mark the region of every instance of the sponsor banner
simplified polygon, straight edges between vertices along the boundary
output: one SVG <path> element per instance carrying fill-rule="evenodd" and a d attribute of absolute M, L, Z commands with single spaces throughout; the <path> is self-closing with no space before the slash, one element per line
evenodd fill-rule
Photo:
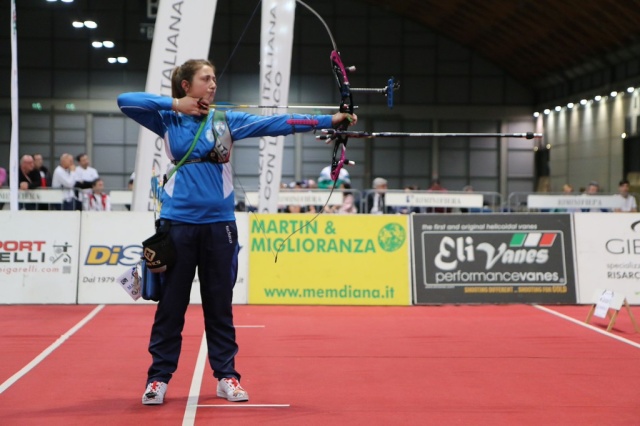
<path fill-rule="evenodd" d="M 321 215 L 309 222 L 315 216 L 308 214 L 255 214 L 250 216 L 249 265 L 249 304 L 338 305 L 410 305 L 408 217 L 403 215 Z"/>
<path fill-rule="evenodd" d="M 10 212 L 0 212 L 0 303 L 76 303 L 77 278 L 79 258 L 78 250 L 80 213 L 76 212 L 45 212 L 31 211 Z"/>
<path fill-rule="evenodd" d="M 576 236 L 577 275 L 579 280 L 578 303 L 591 304 L 597 302 L 599 296 L 605 289 L 624 296 L 630 304 L 640 304 L 640 214 L 628 213 L 621 214 L 615 213 L 581 213 L 574 215 L 574 224 Z"/>
<path fill-rule="evenodd" d="M 80 265 L 78 279 L 78 303 L 155 303 L 141 299 L 134 301 L 118 282 L 119 277 L 139 261 L 142 255 L 142 242 L 154 233 L 154 215 L 150 212 L 83 212 L 82 219 L 80 253 Z M 246 303 L 247 256 L 241 248 L 239 260 L 239 272 L 234 294 L 234 303 Z M 248 238 L 248 220 L 245 213 L 237 214 L 240 244 L 246 246 Z M 197 272 L 191 292 L 191 303 L 201 303 Z"/>
<path fill-rule="evenodd" d="M 37 203 L 52 204 L 61 204 L 63 200 L 63 191 L 54 189 L 33 189 L 29 190 L 18 190 L 18 201 L 21 202 Z M 0 202 L 8 202 L 10 199 L 10 189 L 0 189 Z"/>
<path fill-rule="evenodd" d="M 575 303 L 576 299 L 570 216 L 566 214 L 542 215 L 503 215 L 493 214 L 481 215 L 429 214 L 425 215 L 412 215 L 413 249 L 413 281 L 416 303 Z"/>
<path fill-rule="evenodd" d="M 624 199 L 616 195 L 604 195 L 600 196 L 596 195 L 547 195 L 533 194 L 527 196 L 527 208 L 546 209 L 609 209 L 622 208 L 624 205 Z"/>
<path fill-rule="evenodd" d="M 280 190 L 278 194 L 277 203 L 281 206 L 291 205 L 304 206 L 324 206 L 326 204 L 330 206 L 343 205 L 344 195 L 341 189 L 332 193 L 328 190 L 304 190 L 294 191 Z M 245 201 L 248 206 L 258 206 L 259 192 L 245 192 Z"/>
<path fill-rule="evenodd" d="M 426 192 L 422 193 L 416 192 L 409 193 L 405 192 L 387 192 L 385 195 L 385 203 L 389 206 L 436 207 L 463 208 L 483 208 L 483 194 L 460 194 L 436 192 Z"/>

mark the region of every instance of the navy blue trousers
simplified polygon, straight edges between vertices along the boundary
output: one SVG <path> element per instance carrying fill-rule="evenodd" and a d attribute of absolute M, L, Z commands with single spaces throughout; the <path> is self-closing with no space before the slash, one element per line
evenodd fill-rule
<path fill-rule="evenodd" d="M 199 277 L 209 362 L 215 378 L 235 377 L 240 380 L 240 375 L 235 369 L 235 356 L 238 350 L 233 322 L 232 305 L 233 289 L 237 276 L 239 247 L 235 222 L 225 222 L 197 225 L 172 222 L 170 232 L 177 254 L 176 263 L 166 271 L 151 333 L 149 348 L 153 361 L 148 371 L 147 383 L 155 381 L 169 382 L 178 365 L 182 341 L 182 332 L 185 321 L 185 314 L 189 303 L 192 284 L 197 266 Z"/>

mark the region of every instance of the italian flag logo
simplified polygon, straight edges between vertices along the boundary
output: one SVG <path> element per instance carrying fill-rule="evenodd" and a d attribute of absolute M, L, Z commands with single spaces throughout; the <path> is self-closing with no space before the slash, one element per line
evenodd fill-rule
<path fill-rule="evenodd" d="M 547 232 L 543 233 L 541 232 L 531 232 L 529 233 L 517 233 L 513 235 L 509 244 L 510 247 L 550 247 L 553 245 L 558 233 L 556 232 L 551 233 Z"/>

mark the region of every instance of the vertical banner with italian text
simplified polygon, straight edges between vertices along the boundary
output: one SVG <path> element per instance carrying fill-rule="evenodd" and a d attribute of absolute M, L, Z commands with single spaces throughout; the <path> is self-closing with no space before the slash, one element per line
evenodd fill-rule
<path fill-rule="evenodd" d="M 249 304 L 334 305 L 409 305 L 411 301 L 410 282 L 408 217 L 404 215 L 321 215 L 311 222 L 312 214 L 259 214 L 250 216 L 249 263 Z"/>
<path fill-rule="evenodd" d="M 155 25 L 145 91 L 160 95 L 171 96 L 171 74 L 174 68 L 189 59 L 208 59 L 217 0 L 192 0 L 188 1 L 168 0 L 160 0 Z M 165 171 L 168 161 L 164 149 L 164 139 L 141 126 L 139 135 L 136 159 L 133 201 L 133 211 L 152 211 L 154 207 L 151 183 L 152 172 L 162 175 Z"/>
<path fill-rule="evenodd" d="M 260 75 L 260 104 L 265 105 L 287 105 L 289 92 L 294 20 L 295 16 L 295 0 L 262 0 Z M 259 211 L 265 213 L 277 213 L 278 201 L 278 195 L 281 179 L 284 148 L 284 136 L 272 137 L 260 137 L 259 148 Z M 278 111 L 273 108 L 265 108 L 262 112 L 266 115 L 273 115 Z"/>

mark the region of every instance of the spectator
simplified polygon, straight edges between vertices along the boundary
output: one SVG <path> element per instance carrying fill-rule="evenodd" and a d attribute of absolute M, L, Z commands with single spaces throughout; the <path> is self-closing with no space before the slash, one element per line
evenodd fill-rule
<path fill-rule="evenodd" d="M 35 189 L 41 186 L 39 173 L 35 168 L 34 158 L 30 155 L 23 155 L 20 160 L 19 173 L 19 189 L 24 190 Z M 20 203 L 19 208 L 26 210 L 36 210 L 36 203 Z"/>
<path fill-rule="evenodd" d="M 51 176 L 48 169 L 44 166 L 43 162 L 43 158 L 41 154 L 37 153 L 33 155 L 35 167 L 35 171 L 39 173 L 41 186 L 42 188 L 51 187 Z M 40 203 L 37 207 L 38 210 L 49 210 L 49 206 L 44 203 Z"/>
<path fill-rule="evenodd" d="M 584 193 L 587 196 L 598 195 L 600 189 L 599 184 L 599 183 L 595 181 L 590 181 Z M 591 208 L 584 208 L 580 211 L 585 212 L 606 212 L 609 210 L 595 207 Z"/>
<path fill-rule="evenodd" d="M 321 170 L 319 178 L 318 177 L 317 187 L 323 189 L 328 189 L 332 188 L 334 183 L 331 177 L 331 166 L 327 166 Z M 351 184 L 350 176 L 348 171 L 343 167 L 340 170 L 338 177 L 339 181 L 346 183 Z M 336 189 L 337 187 L 340 182 L 336 183 Z"/>
<path fill-rule="evenodd" d="M 90 166 L 90 160 L 87 154 L 83 153 L 76 156 L 76 159 L 78 163 L 78 166 L 75 170 L 75 181 L 76 179 L 75 187 L 78 188 L 77 198 L 80 200 L 84 199 L 84 195 L 91 194 L 92 183 L 100 177 L 96 169 Z M 79 210 L 82 207 L 81 204 Z"/>
<path fill-rule="evenodd" d="M 111 203 L 109 195 L 104 192 L 104 183 L 102 179 L 99 178 L 94 181 L 92 185 L 92 189 L 91 193 L 84 194 L 83 203 L 83 211 L 111 211 Z"/>
<path fill-rule="evenodd" d="M 421 207 L 412 206 L 414 207 L 408 206 L 400 206 L 395 209 L 396 213 L 401 214 L 421 213 L 420 208 Z M 411 193 L 418 190 L 420 188 L 416 185 L 409 185 L 404 187 L 404 191 L 408 193 Z"/>
<path fill-rule="evenodd" d="M 355 198 L 352 192 L 344 190 L 351 189 L 351 184 L 342 182 L 340 187 L 343 191 L 343 201 L 341 205 L 337 207 L 336 213 L 341 214 L 354 214 L 358 213 L 358 209 L 356 206 Z"/>
<path fill-rule="evenodd" d="M 447 192 L 447 189 L 443 187 L 440 183 L 438 179 L 434 179 L 431 185 L 428 189 L 428 191 L 435 192 Z M 450 213 L 452 209 L 441 207 L 428 207 L 426 210 L 427 213 Z"/>
<path fill-rule="evenodd" d="M 624 179 L 619 182 L 619 192 L 618 196 L 623 199 L 623 204 L 622 208 L 613 209 L 616 212 L 637 212 L 637 204 L 636 200 L 634 196 L 630 194 L 630 182 L 626 179 Z"/>
<path fill-rule="evenodd" d="M 572 185 L 568 183 L 563 184 L 563 189 L 562 191 L 563 195 L 573 196 L 574 194 Z M 581 211 L 579 210 L 581 209 L 573 208 L 557 208 L 552 210 L 553 212 L 564 213 L 573 213 Z"/>
<path fill-rule="evenodd" d="M 385 194 L 388 187 L 387 184 L 387 180 L 381 177 L 377 177 L 372 181 L 373 191 L 368 194 L 366 199 L 367 203 L 367 212 L 371 214 L 383 214 L 388 212 L 385 201 Z"/>
<path fill-rule="evenodd" d="M 33 155 L 33 157 L 35 166 L 35 170 L 39 172 L 40 176 L 41 187 L 45 188 L 51 186 L 51 175 L 49 172 L 48 168 L 44 166 L 43 156 L 37 153 Z"/>
<path fill-rule="evenodd" d="M 76 168 L 74 162 L 73 156 L 67 153 L 61 155 L 59 164 L 54 171 L 52 179 L 52 188 L 58 188 L 63 190 L 63 195 L 62 210 L 80 210 L 79 203 L 75 196 L 74 189 L 76 181 L 74 172 Z"/>

